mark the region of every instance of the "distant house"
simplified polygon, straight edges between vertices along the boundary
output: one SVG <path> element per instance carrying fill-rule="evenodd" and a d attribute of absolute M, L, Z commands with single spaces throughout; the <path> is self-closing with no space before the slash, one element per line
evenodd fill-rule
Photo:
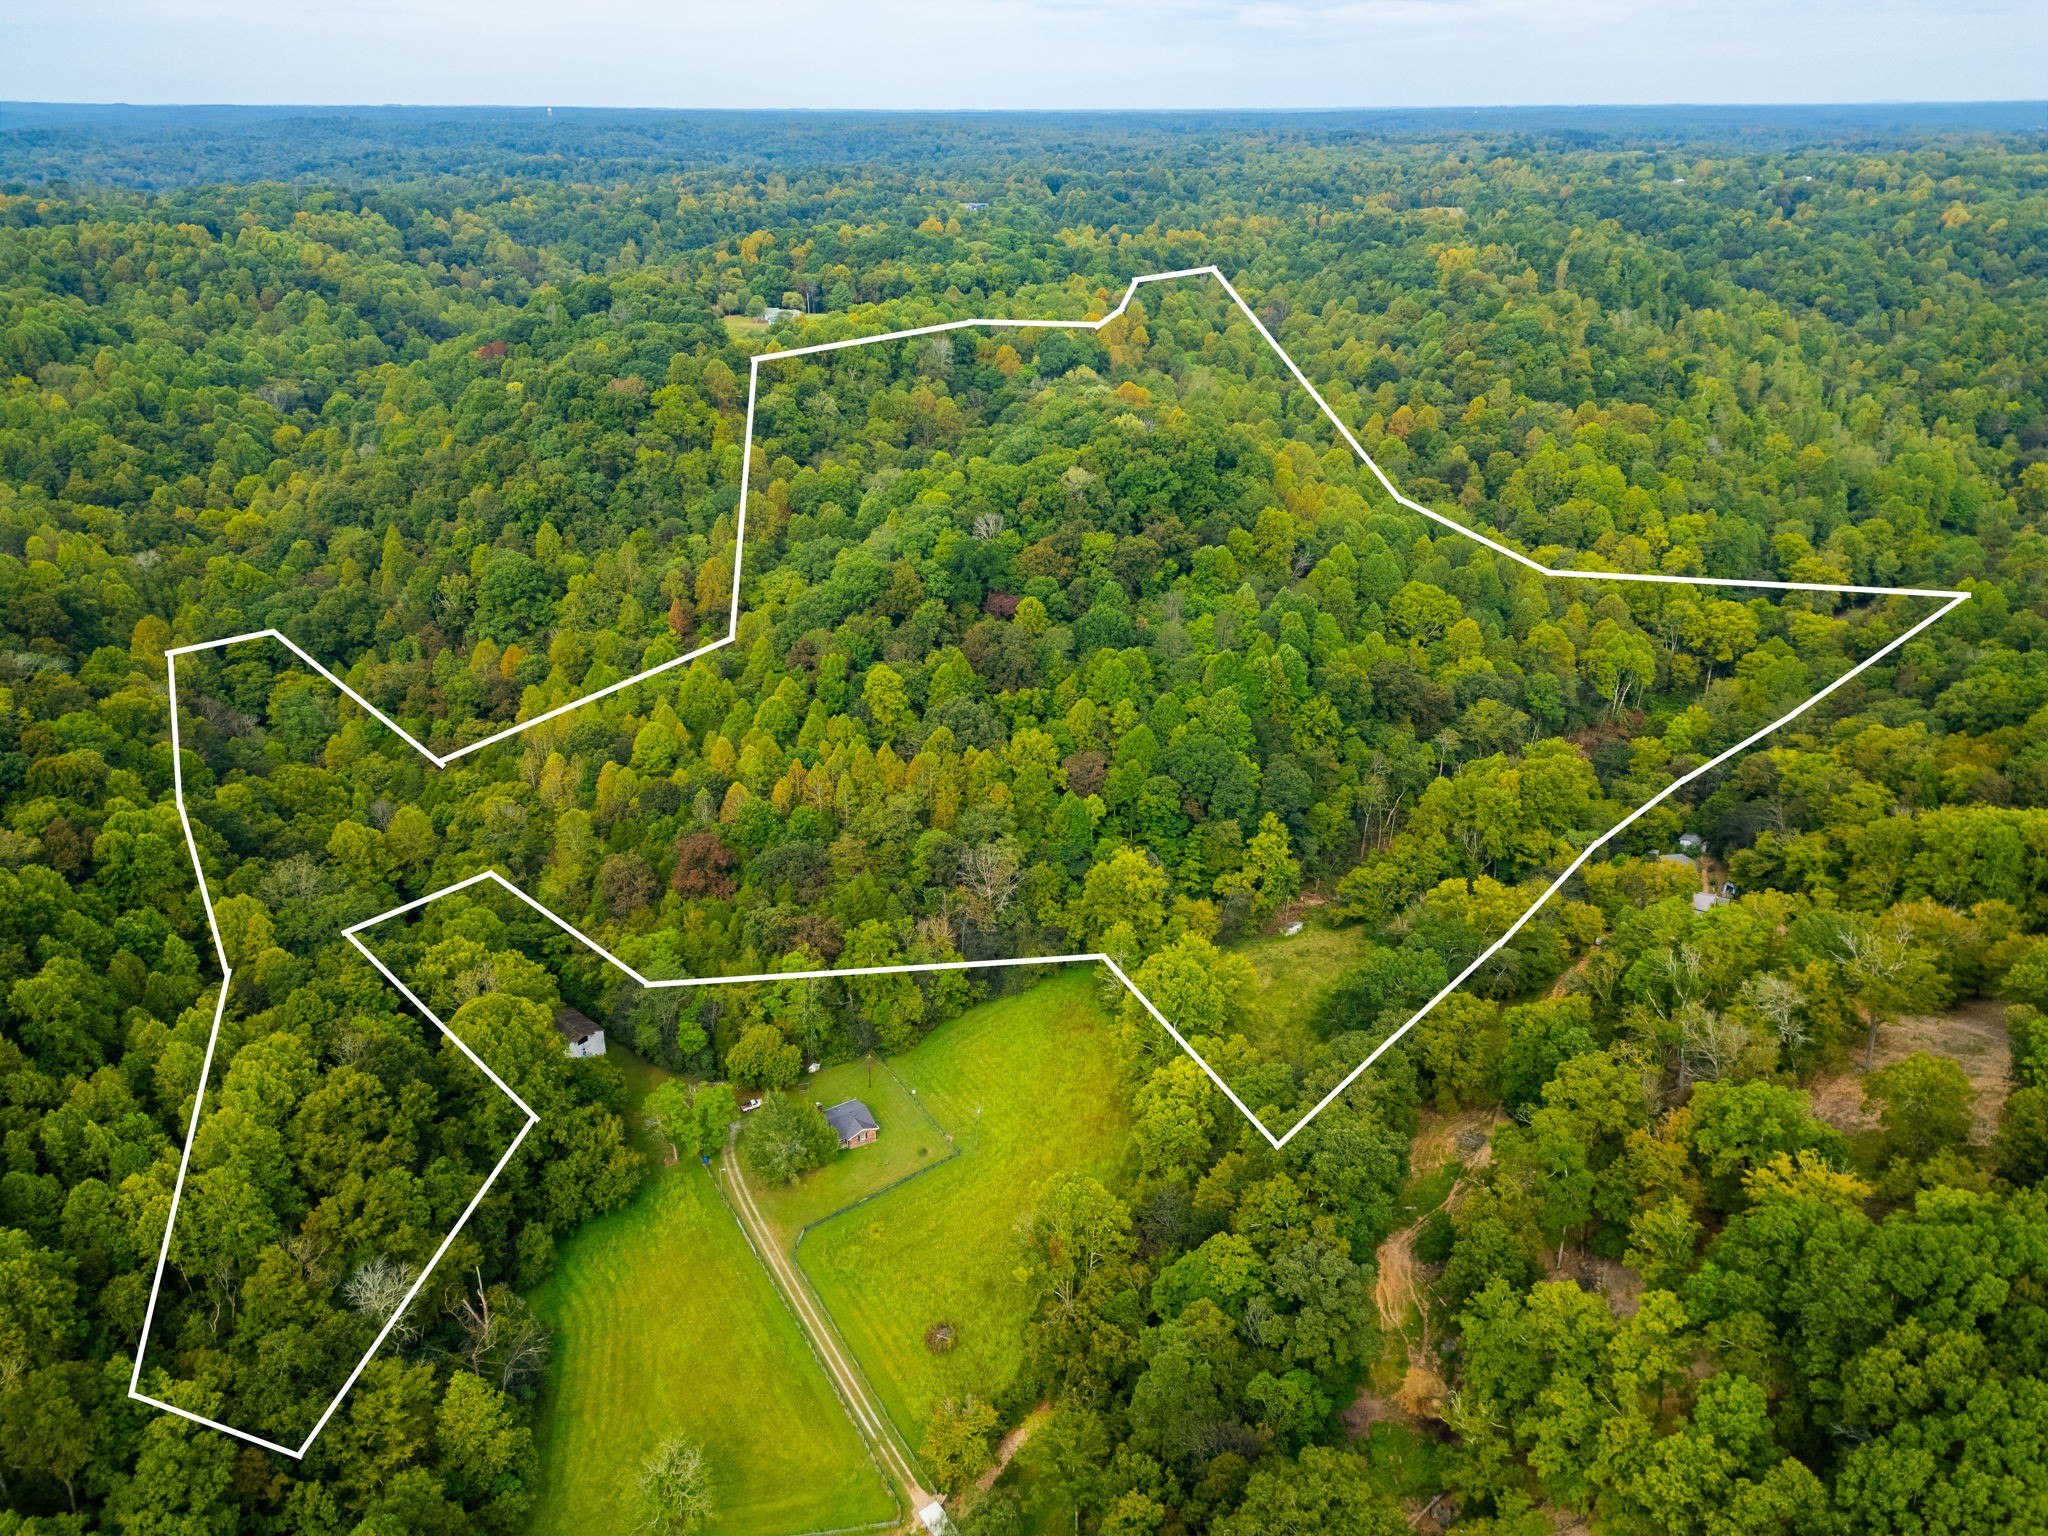
<path fill-rule="evenodd" d="M 838 1136 L 841 1149 L 869 1145 L 877 1139 L 879 1127 L 866 1105 L 860 1100 L 848 1100 L 824 1110 L 824 1115 Z"/>
<path fill-rule="evenodd" d="M 1725 902 L 1727 897 L 1705 891 L 1694 892 L 1691 899 L 1693 910 L 1699 913 L 1704 913 Z"/>
<path fill-rule="evenodd" d="M 568 1055 L 573 1058 L 597 1057 L 605 1055 L 605 1042 L 603 1028 L 575 1009 L 564 1007 L 555 1015 L 555 1027 L 566 1039 Z"/>
<path fill-rule="evenodd" d="M 764 306 L 760 318 L 762 322 L 771 326 L 779 320 L 802 318 L 804 311 L 800 309 L 771 306 Z"/>

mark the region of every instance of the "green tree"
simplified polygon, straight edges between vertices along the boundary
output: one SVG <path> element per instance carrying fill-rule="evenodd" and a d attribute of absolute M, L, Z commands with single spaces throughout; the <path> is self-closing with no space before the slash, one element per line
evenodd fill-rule
<path fill-rule="evenodd" d="M 717 1510 L 711 1467 L 701 1447 L 680 1433 L 665 1438 L 643 1466 L 636 1484 L 643 1513 L 641 1528 L 663 1536 L 686 1536 L 709 1528 Z"/>
<path fill-rule="evenodd" d="M 1993 1144 L 1993 1163 L 2000 1175 L 2016 1183 L 2033 1184 L 2048 1176 L 2048 1089 L 2030 1086 L 2015 1090 L 2002 1108 L 2000 1126 Z"/>
<path fill-rule="evenodd" d="M 1241 1017 L 1242 1006 L 1256 985 L 1256 975 L 1242 955 L 1220 949 L 1201 935 L 1187 934 L 1153 954 L 1131 977 L 1141 995 L 1185 1038 L 1220 1034 Z M 1127 996 L 1121 1006 L 1126 1037 L 1143 1053 L 1159 1049 L 1163 1033 L 1140 999 Z"/>
<path fill-rule="evenodd" d="M 1961 1149 L 1970 1136 L 1973 1093 L 1968 1076 L 1956 1062 L 1921 1051 L 1867 1075 L 1864 1080 L 1865 1106 L 1874 1109 L 1884 1130 L 1886 1154 L 1918 1163 L 1940 1151 Z"/>
<path fill-rule="evenodd" d="M 909 700 L 902 677 L 887 665 L 878 663 L 867 670 L 863 686 L 863 702 L 884 737 L 894 737 L 911 717 Z"/>
<path fill-rule="evenodd" d="M 726 1069 L 735 1080 L 755 1084 L 771 1091 L 792 1086 L 802 1073 L 802 1054 L 793 1043 L 786 1042 L 775 1025 L 763 1023 L 747 1027 L 726 1054 Z"/>
<path fill-rule="evenodd" d="M 1508 1010 L 1503 1018 L 1506 1036 L 1499 1069 L 1504 1104 L 1511 1113 L 1527 1113 L 1540 1098 L 1544 1086 L 1567 1060 L 1593 1050 L 1590 1004 L 1583 996 L 1537 1002 Z"/>
<path fill-rule="evenodd" d="M 1330 1401 L 1321 1391 L 1314 1376 L 1305 1370 L 1297 1368 L 1277 1377 L 1269 1372 L 1261 1372 L 1245 1385 L 1245 1399 L 1258 1409 L 1260 1419 L 1284 1448 L 1297 1448 L 1319 1430 L 1330 1411 Z"/>
<path fill-rule="evenodd" d="M 24 1375 L 0 1393 L 0 1456 L 18 1473 L 48 1477 L 62 1487 L 72 1512 L 78 1511 L 78 1478 L 92 1460 L 104 1423 L 95 1411 L 100 1384 L 94 1368 L 76 1361 L 47 1366 Z"/>
<path fill-rule="evenodd" d="M 687 1083 L 680 1078 L 664 1078 L 647 1096 L 642 1109 L 648 1126 L 669 1145 L 672 1160 L 685 1160 L 696 1155 L 703 1145 L 700 1140 L 704 1127 Z"/>
<path fill-rule="evenodd" d="M 1243 864 L 1217 878 L 1212 889 L 1226 898 L 1241 894 L 1248 904 L 1250 923 L 1260 925 L 1301 889 L 1301 867 L 1292 855 L 1289 834 L 1279 817 L 1269 812 L 1262 819 L 1259 829 L 1246 848 Z"/>
<path fill-rule="evenodd" d="M 415 874 L 423 870 L 433 857 L 436 841 L 431 818 L 415 804 L 408 803 L 396 809 L 384 832 L 387 852 L 394 864 Z"/>
<path fill-rule="evenodd" d="M 1438 587 L 1427 582 L 1409 581 L 1394 593 L 1388 605 L 1389 614 L 1396 628 L 1403 636 L 1426 641 L 1437 639 L 1463 616 L 1458 600 Z"/>
<path fill-rule="evenodd" d="M 753 1115 L 741 1140 L 741 1150 L 751 1171 L 773 1183 L 788 1184 L 831 1158 L 838 1149 L 838 1137 L 818 1108 L 782 1094 L 772 1094 Z"/>
<path fill-rule="evenodd" d="M 701 1151 L 710 1151 L 722 1145 L 732 1124 L 740 1119 L 735 1092 L 728 1083 L 712 1083 L 701 1086 L 695 1094 L 694 1107 L 698 1119 L 697 1144 Z"/>
<path fill-rule="evenodd" d="M 1135 952 L 1142 953 L 1165 923 L 1164 901 L 1167 885 L 1165 874 L 1156 862 L 1134 848 L 1119 847 L 1087 872 L 1070 927 L 1082 941 L 1099 948 L 1111 942 L 1114 935 L 1124 934 Z"/>
<path fill-rule="evenodd" d="M 1410 1527 L 1396 1504 L 1376 1488 L 1362 1459 L 1345 1451 L 1312 1445 L 1302 1451 L 1297 1461 L 1276 1460 L 1253 1471 L 1238 1508 L 1214 1524 L 1218 1536 L 1399 1536 Z"/>
<path fill-rule="evenodd" d="M 971 1397 L 961 1399 L 948 1398 L 935 1405 L 928 1421 L 921 1455 L 940 1489 L 955 1495 L 967 1489 L 994 1460 L 990 1439 L 998 1423 L 993 1406 Z"/>
<path fill-rule="evenodd" d="M 1581 659 L 1585 674 L 1608 703 L 1609 713 L 1618 715 L 1633 697 L 1643 694 L 1654 682 L 1656 674 L 1656 655 L 1650 640 L 1639 632 L 1623 627 L 1610 619 L 1604 619 L 1594 629 L 1590 644 Z"/>
<path fill-rule="evenodd" d="M 506 1515 L 522 1515 L 531 1498 L 524 1485 L 534 1472 L 532 1438 L 512 1400 L 472 1373 L 456 1372 L 448 1380 L 436 1420 L 437 1468 L 450 1495 L 459 1502 L 473 1507 L 489 1501 L 503 1501 Z"/>
<path fill-rule="evenodd" d="M 115 1020 L 114 998 L 106 976 L 71 955 L 57 954 L 48 959 L 34 975 L 14 982 L 8 994 L 9 1012 L 21 1039 L 42 1069 L 56 1077 L 87 1072 L 102 1063 Z"/>
<path fill-rule="evenodd" d="M 499 549 L 485 563 L 477 587 L 475 628 L 478 634 L 500 644 L 531 638 L 545 627 L 552 616 L 553 596 L 547 575 L 531 558 L 517 550 Z"/>
<path fill-rule="evenodd" d="M 1760 1080 L 1748 1083 L 1708 1083 L 1699 1085 L 1690 1104 L 1692 1125 L 1688 1142 L 1707 1180 L 1710 1201 L 1718 1210 L 1732 1210 L 1742 1202 L 1744 1178 L 1777 1157 L 1812 1152 L 1838 1167 L 1846 1161 L 1846 1148 L 1839 1134 L 1813 1117 L 1807 1094 Z"/>

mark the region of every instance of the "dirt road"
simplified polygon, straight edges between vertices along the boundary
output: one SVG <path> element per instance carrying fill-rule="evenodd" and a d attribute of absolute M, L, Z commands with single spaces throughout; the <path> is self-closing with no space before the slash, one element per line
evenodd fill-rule
<path fill-rule="evenodd" d="M 1004 1435 L 998 1447 L 995 1462 L 977 1478 L 977 1488 L 985 1492 L 991 1488 L 1016 1454 L 1050 1413 L 1052 1405 L 1048 1402 L 1042 1402 L 1017 1426 Z"/>
<path fill-rule="evenodd" d="M 913 1518 L 939 1498 L 919 1484 L 914 1467 L 895 1439 L 888 1420 L 788 1256 L 780 1251 L 752 1196 L 739 1163 L 735 1145 L 728 1143 L 719 1169 L 750 1242 L 765 1263 L 816 1354 L 823 1363 L 853 1421 L 888 1476 L 897 1483 L 907 1501 L 907 1511 Z"/>
<path fill-rule="evenodd" d="M 1406 1337 L 1408 1364 L 1403 1382 L 1391 1405 L 1367 1392 L 1360 1403 L 1369 1402 L 1372 1417 L 1394 1407 L 1414 1421 L 1440 1417 L 1446 1387 L 1437 1369 L 1426 1295 L 1412 1247 L 1428 1212 L 1409 1226 L 1389 1235 L 1376 1253 L 1375 1303 L 1384 1332 Z M 1497 1112 L 1488 1110 L 1446 1116 L 1426 1112 L 1411 1147 L 1411 1172 L 1422 1176 L 1456 1159 L 1464 1168 L 1443 1199 L 1443 1208 L 1453 1207 L 1464 1188 L 1465 1176 L 1486 1166 L 1491 1158 L 1490 1130 Z M 1464 1144 L 1476 1135 L 1481 1138 L 1475 1148 Z"/>

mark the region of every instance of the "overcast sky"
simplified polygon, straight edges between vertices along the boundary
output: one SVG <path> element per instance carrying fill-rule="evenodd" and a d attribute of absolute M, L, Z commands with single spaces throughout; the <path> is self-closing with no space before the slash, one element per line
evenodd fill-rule
<path fill-rule="evenodd" d="M 1599 103 L 2017 100 L 2048 95 L 2048 0 L 717 0 L 0 0 L 0 99 L 99 102 L 531 104 L 662 107 L 1022 108 L 1337 107 Z"/>

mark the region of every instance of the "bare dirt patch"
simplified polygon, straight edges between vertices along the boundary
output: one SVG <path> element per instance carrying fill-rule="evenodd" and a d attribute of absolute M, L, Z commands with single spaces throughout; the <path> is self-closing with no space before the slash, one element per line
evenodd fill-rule
<path fill-rule="evenodd" d="M 1424 1109 L 1420 1114 L 1418 1131 L 1411 1144 L 1410 1155 L 1411 1176 L 1423 1176 L 1455 1160 L 1463 1163 L 1466 1172 L 1474 1172 L 1487 1166 L 1491 1157 L 1490 1129 L 1500 1116 L 1497 1110 L 1463 1111 L 1447 1115 Z"/>
<path fill-rule="evenodd" d="M 1411 1311 L 1421 1319 L 1426 1333 L 1426 1319 L 1412 1251 L 1415 1229 L 1411 1227 L 1389 1237 L 1378 1249 L 1374 1295 L 1382 1329 L 1388 1332 L 1399 1332 L 1408 1325 Z"/>
<path fill-rule="evenodd" d="M 1421 1224 L 1417 1222 L 1388 1236 L 1376 1253 L 1375 1304 L 1383 1332 L 1405 1344 L 1406 1363 L 1398 1386 L 1389 1393 L 1363 1390 L 1343 1415 L 1352 1437 L 1364 1436 L 1376 1419 L 1402 1419 L 1417 1424 L 1441 1418 L 1448 1387 L 1437 1369 L 1430 1325 L 1426 1276 L 1412 1249 Z M 1425 1177 L 1457 1163 L 1463 1169 L 1445 1197 L 1445 1206 L 1455 1203 L 1470 1173 L 1486 1166 L 1491 1156 L 1491 1131 L 1499 1112 L 1482 1110 L 1447 1114 L 1424 1111 L 1410 1150 L 1411 1177 Z"/>
<path fill-rule="evenodd" d="M 1285 935 L 1291 926 L 1306 923 L 1313 913 L 1330 905 L 1327 896 L 1312 892 L 1304 892 L 1278 910 L 1260 932 L 1264 938 Z"/>
<path fill-rule="evenodd" d="M 1565 971 L 1559 975 L 1547 995 L 1551 1000 L 1562 999 L 1567 995 L 1576 979 L 1584 974 L 1593 952 L 1589 950 L 1587 954 L 1581 957 Z"/>
<path fill-rule="evenodd" d="M 1440 1419 L 1448 1389 L 1444 1380 L 1436 1371 L 1426 1365 L 1411 1363 L 1397 1395 L 1397 1402 L 1403 1414 L 1414 1421 Z"/>
<path fill-rule="evenodd" d="M 1348 1437 L 1353 1440 L 1365 1438 L 1374 1423 L 1387 1418 L 1396 1412 L 1388 1399 L 1366 1387 L 1362 1387 L 1353 1401 L 1340 1415 Z"/>
<path fill-rule="evenodd" d="M 2009 1041 L 2001 1002 L 1976 1000 L 1941 1015 L 1910 1015 L 1880 1028 L 1874 1064 L 1881 1068 L 1920 1051 L 1955 1061 L 1965 1070 L 1975 1091 L 1973 1141 L 1989 1142 L 2008 1092 Z M 1877 1119 L 1863 1109 L 1863 1072 L 1859 1065 L 1850 1071 L 1817 1079 L 1809 1086 L 1814 1114 L 1850 1136 L 1876 1129 Z"/>

